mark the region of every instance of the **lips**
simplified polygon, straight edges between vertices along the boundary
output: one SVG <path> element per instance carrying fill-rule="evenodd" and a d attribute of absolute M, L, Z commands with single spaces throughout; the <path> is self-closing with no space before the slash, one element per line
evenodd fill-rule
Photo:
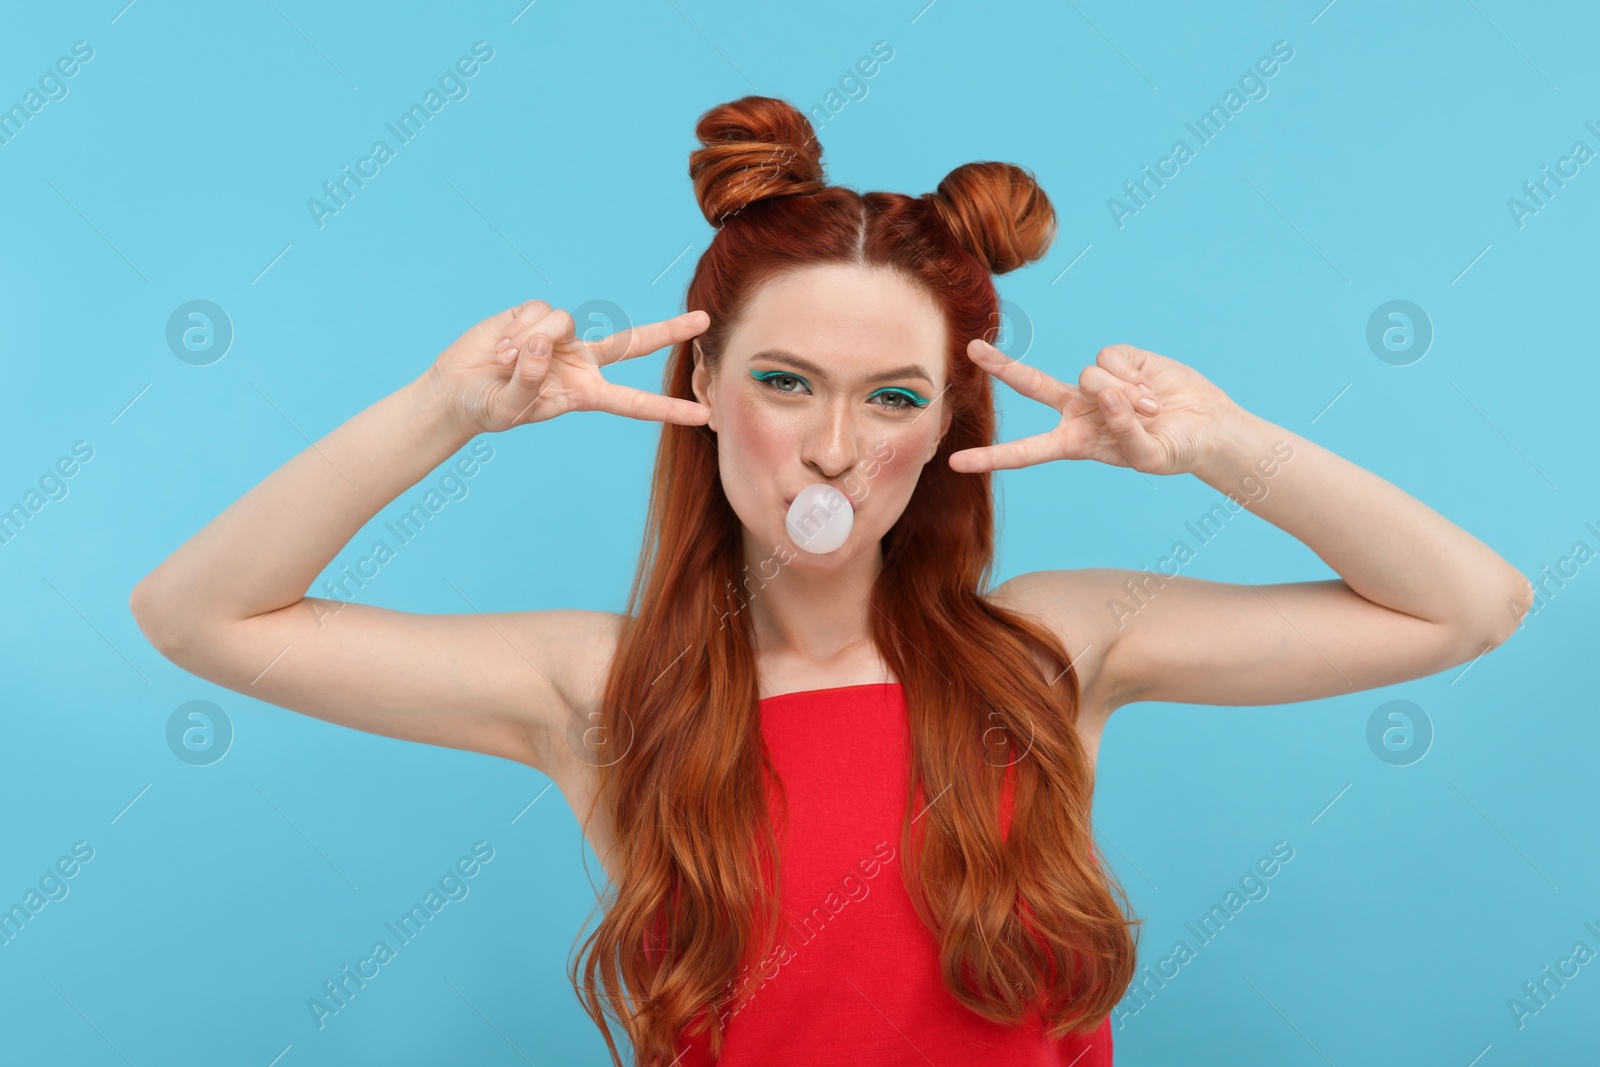
<path fill-rule="evenodd" d="M 784 498 L 783 502 L 786 509 L 792 506 L 797 494 L 792 494 Z M 855 500 L 842 490 L 836 490 L 848 500 L 854 509 L 855 504 Z"/>

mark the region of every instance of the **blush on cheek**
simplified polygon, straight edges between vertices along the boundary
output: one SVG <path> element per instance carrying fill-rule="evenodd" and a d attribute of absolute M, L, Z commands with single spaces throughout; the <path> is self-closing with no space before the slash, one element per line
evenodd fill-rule
<path fill-rule="evenodd" d="M 786 458 L 792 460 L 795 445 L 783 431 L 782 427 L 763 415 L 748 397 L 735 395 L 730 401 L 724 412 L 723 429 L 718 436 L 719 448 L 732 451 L 736 456 L 745 458 L 762 470 L 771 470 L 775 464 Z"/>
<path fill-rule="evenodd" d="M 908 451 L 897 451 L 892 459 L 880 463 L 874 481 L 881 481 L 886 485 L 898 485 L 914 482 L 920 472 L 921 465 L 917 461 L 916 457 Z"/>
<path fill-rule="evenodd" d="M 799 444 L 784 420 L 775 418 L 754 399 L 735 390 L 720 411 L 717 445 L 723 461 L 735 468 L 724 481 L 725 490 L 736 505 L 746 501 L 753 507 L 760 507 L 755 498 L 758 489 L 750 483 L 770 487 L 775 495 L 787 472 L 796 467 Z"/>
<path fill-rule="evenodd" d="M 929 439 L 920 432 L 887 436 L 876 442 L 863 458 L 856 476 L 858 482 L 866 489 L 904 487 L 907 493 L 917 480 L 922 466 L 921 457 L 930 444 Z"/>

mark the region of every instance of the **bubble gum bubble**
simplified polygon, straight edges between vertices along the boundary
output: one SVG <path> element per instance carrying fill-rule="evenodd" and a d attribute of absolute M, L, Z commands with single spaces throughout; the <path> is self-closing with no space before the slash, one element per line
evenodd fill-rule
<path fill-rule="evenodd" d="M 786 515 L 786 529 L 798 548 L 814 554 L 826 554 L 842 546 L 849 537 L 853 525 L 854 509 L 848 497 L 832 486 L 824 483 L 816 483 L 806 487 L 797 494 Z"/>

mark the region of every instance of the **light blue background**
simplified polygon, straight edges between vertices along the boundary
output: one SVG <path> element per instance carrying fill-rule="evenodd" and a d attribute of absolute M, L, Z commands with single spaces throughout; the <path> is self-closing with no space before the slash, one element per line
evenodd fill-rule
<path fill-rule="evenodd" d="M 605 1049 L 565 981 L 566 960 L 593 901 L 576 820 L 545 777 L 508 761 L 357 733 L 210 686 L 159 657 L 128 615 L 130 587 L 183 541 L 299 450 L 416 376 L 469 324 L 523 299 L 615 301 L 638 323 L 672 316 L 709 236 L 686 177 L 695 119 L 711 105 L 753 92 L 812 107 L 881 39 L 895 55 L 819 133 L 832 181 L 920 194 L 963 161 L 1003 158 L 1036 171 L 1062 227 L 1048 259 L 999 282 L 1035 332 L 1028 360 L 1070 382 L 1104 344 L 1126 340 L 1192 364 L 1250 410 L 1378 473 L 1484 540 L 1532 578 L 1600 535 L 1593 420 L 1600 164 L 1591 163 L 1520 229 L 1505 203 L 1600 123 L 1593 8 L 1570 2 L 1139 4 L 814 3 L 779 7 L 700 1 L 367 4 L 98 2 L 10 7 L 0 18 L 0 105 L 16 101 L 80 39 L 95 55 L 1 152 L 0 344 L 6 416 L 0 424 L 0 507 L 16 503 L 80 439 L 95 455 L 0 553 L 5 658 L 0 905 L 16 900 L 79 839 L 96 855 L 0 955 L 0 1062 L 94 1064 L 602 1064 Z M 1119 1064 L 1548 1064 L 1573 1062 L 1600 1039 L 1600 964 L 1590 964 L 1519 1030 L 1506 1003 L 1600 924 L 1593 654 L 1600 567 L 1587 566 L 1503 647 L 1470 666 L 1381 690 L 1286 707 L 1127 706 L 1111 719 L 1101 753 L 1095 821 L 1145 927 L 1141 961 L 1152 964 L 1278 840 L 1295 859 L 1115 1035 Z M 359 599 L 415 612 L 622 607 L 638 549 L 657 425 L 585 413 L 490 439 L 495 457 Z M 1001 576 L 1045 567 L 1152 567 L 1220 495 L 1195 479 L 1063 463 L 1001 475 Z M 321 1031 L 305 1004 L 480 839 L 496 850 L 470 887 Z M 318 229 L 305 204 L 480 39 L 495 57 L 340 213 Z M 1295 54 L 1211 144 L 1120 230 L 1106 203 L 1168 148 L 1279 39 Z M 1183 573 L 1257 585 L 1333 576 L 1306 547 L 1257 517 L 1239 514 Z M 179 762 L 164 739 L 172 709 L 193 698 L 216 701 L 237 731 L 226 758 L 205 768 Z M 206 367 L 180 362 L 164 341 L 168 315 L 192 298 L 219 303 L 237 331 L 226 358 Z M 1393 697 L 1422 706 L 1437 734 L 1420 763 L 1391 767 L 1367 748 L 1367 718 Z M 1437 332 L 1424 359 L 1395 367 L 1367 348 L 1367 316 L 1391 298 L 1419 303 Z M 1006 440 L 1048 428 L 1052 413 L 1001 388 Z M 663 353 L 614 368 L 612 380 L 658 389 Z M 359 534 L 331 568 L 364 555 L 377 529 Z"/>

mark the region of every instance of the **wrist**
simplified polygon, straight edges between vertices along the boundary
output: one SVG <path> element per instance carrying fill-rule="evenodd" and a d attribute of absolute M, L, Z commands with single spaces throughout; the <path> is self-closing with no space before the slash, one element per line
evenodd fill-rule
<path fill-rule="evenodd" d="M 414 419 L 421 420 L 423 433 L 448 439 L 458 448 L 483 430 L 466 417 L 438 377 L 436 365 L 430 367 L 425 373 L 398 390 L 406 401 L 408 410 Z"/>
<path fill-rule="evenodd" d="M 1254 475 L 1260 463 L 1275 457 L 1275 443 L 1285 438 L 1285 431 L 1231 403 L 1228 412 L 1220 420 L 1210 448 L 1196 463 L 1190 473 L 1219 491 L 1228 492 L 1246 475 Z"/>

